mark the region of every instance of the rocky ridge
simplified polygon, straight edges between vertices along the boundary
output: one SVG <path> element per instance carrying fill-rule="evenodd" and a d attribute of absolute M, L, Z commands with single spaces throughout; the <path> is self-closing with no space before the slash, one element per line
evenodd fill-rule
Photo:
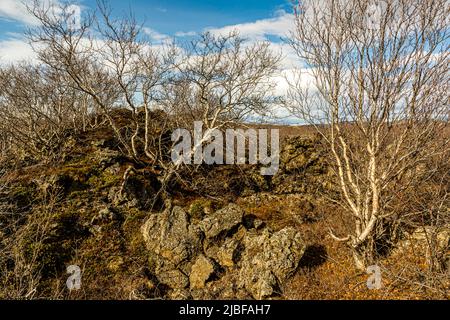
<path fill-rule="evenodd" d="M 299 233 L 293 228 L 288 227 L 274 233 L 268 228 L 257 223 L 245 223 L 245 214 L 241 208 L 235 204 L 230 204 L 199 221 L 191 218 L 181 207 L 168 208 L 161 213 L 152 214 L 144 224 L 141 229 L 148 252 L 150 269 L 160 283 L 168 287 L 172 299 L 178 296 L 194 298 L 244 298 L 265 299 L 279 294 L 283 283 L 295 272 L 306 247 Z"/>

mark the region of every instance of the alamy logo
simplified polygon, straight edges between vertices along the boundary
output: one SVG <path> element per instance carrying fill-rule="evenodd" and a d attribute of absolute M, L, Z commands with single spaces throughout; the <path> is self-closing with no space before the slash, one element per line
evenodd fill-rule
<path fill-rule="evenodd" d="M 382 285 L 381 281 L 382 281 L 381 271 L 380 267 L 376 265 L 367 266 L 366 273 L 371 275 L 368 278 L 366 283 L 368 288 L 371 289 L 381 289 Z"/>
<path fill-rule="evenodd" d="M 262 175 L 275 175 L 279 167 L 279 129 L 273 129 L 269 130 L 265 129 L 229 129 L 225 130 L 225 139 L 223 132 L 217 128 L 213 129 L 208 129 L 203 133 L 203 125 L 201 121 L 196 121 L 194 124 L 194 135 L 193 140 L 190 132 L 185 129 L 176 129 L 172 134 L 172 142 L 176 142 L 171 152 L 171 159 L 175 165 L 184 164 L 200 164 L 204 163 L 209 164 L 261 164 L 267 167 L 262 167 L 260 171 Z M 248 152 L 248 160 L 246 155 Z"/>
<path fill-rule="evenodd" d="M 75 290 L 79 290 L 81 287 L 81 270 L 79 266 L 75 265 L 69 265 L 66 270 L 68 274 L 72 274 L 68 278 L 66 282 L 67 287 L 70 291 Z"/>
<path fill-rule="evenodd" d="M 371 2 L 367 8 L 366 13 L 366 24 L 368 29 L 373 30 L 378 30 L 380 27 L 383 16 L 386 12 L 387 5 L 385 1 L 381 0 L 376 0 Z"/>

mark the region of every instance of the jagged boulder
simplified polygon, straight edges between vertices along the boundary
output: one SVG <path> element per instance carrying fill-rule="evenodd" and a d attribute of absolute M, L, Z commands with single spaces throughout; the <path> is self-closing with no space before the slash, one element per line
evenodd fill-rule
<path fill-rule="evenodd" d="M 226 238 L 221 245 L 217 250 L 215 258 L 220 265 L 225 268 L 231 269 L 236 266 L 239 262 L 241 258 L 241 254 L 244 247 L 243 241 L 248 232 L 244 226 L 240 226 L 238 230 L 232 237 Z"/>
<path fill-rule="evenodd" d="M 301 136 L 288 138 L 285 142 L 280 154 L 280 166 L 283 171 L 288 173 L 306 169 L 310 165 L 316 163 L 319 158 L 320 158 L 320 154 L 317 149 L 318 145 L 318 141 L 314 139 L 302 137 Z"/>
<path fill-rule="evenodd" d="M 200 229 L 204 232 L 207 239 L 213 238 L 225 232 L 229 231 L 240 224 L 242 221 L 244 213 L 242 209 L 238 205 L 234 204 L 230 204 L 223 208 L 208 216 L 199 223 Z"/>
<path fill-rule="evenodd" d="M 142 228 L 144 239 L 148 249 L 153 252 L 170 261 L 176 265 L 191 258 L 199 252 L 201 248 L 201 237 L 195 225 L 189 225 L 187 213 L 180 207 L 177 206 L 172 209 L 167 210 L 160 214 L 152 214 Z"/>
<path fill-rule="evenodd" d="M 167 286 L 175 292 L 185 292 L 188 288 L 193 298 L 219 298 L 250 297 L 261 299 L 274 295 L 278 288 L 296 269 L 305 249 L 299 233 L 292 228 L 286 228 L 273 234 L 268 228 L 258 224 L 258 228 L 244 222 L 244 212 L 237 204 L 230 204 L 223 208 L 209 215 L 201 221 L 195 220 L 190 221 L 188 214 L 180 207 L 176 206 L 161 213 L 151 215 L 142 227 L 142 232 L 149 254 L 149 267 L 159 282 Z"/>
<path fill-rule="evenodd" d="M 277 173 L 271 180 L 272 187 L 271 191 L 276 194 L 308 193 L 314 190 L 326 189 L 330 188 L 327 165 L 326 167 L 325 156 L 319 137 L 301 137 L 299 136 L 287 138 L 280 153 L 280 167 Z"/>
<path fill-rule="evenodd" d="M 245 249 L 242 256 L 242 262 L 238 281 L 238 285 L 250 292 L 255 299 L 262 299 L 272 296 L 278 287 L 290 276 L 294 273 L 305 250 L 306 246 L 302 240 L 299 232 L 292 228 L 288 227 L 272 234 L 266 229 L 261 233 L 250 233 L 245 237 L 244 242 Z"/>
<path fill-rule="evenodd" d="M 439 250 L 443 250 L 448 248 L 450 239 L 450 226 L 443 228 L 438 228 L 428 226 L 424 227 L 420 227 L 415 230 L 410 237 L 412 241 L 416 241 L 421 243 L 426 244 L 430 241 L 436 241 L 436 246 Z"/>
<path fill-rule="evenodd" d="M 122 157 L 118 151 L 111 150 L 109 149 L 101 148 L 97 150 L 92 154 L 92 159 L 96 164 L 97 162 L 99 166 L 104 169 L 116 164 L 118 164 L 122 161 Z"/>
<path fill-rule="evenodd" d="M 199 255 L 192 267 L 189 279 L 190 281 L 190 289 L 201 289 L 205 287 L 205 284 L 209 278 L 213 275 L 215 268 L 214 262 L 209 258 L 208 258 L 203 255 Z"/>
<path fill-rule="evenodd" d="M 162 257 L 156 255 L 149 257 L 149 262 L 150 268 L 153 272 L 160 283 L 169 287 L 173 289 L 183 289 L 189 286 L 189 278 L 188 273 L 185 268 L 185 270 L 183 270 L 186 265 L 177 265 Z"/>
<path fill-rule="evenodd" d="M 434 242 L 434 246 L 440 251 L 446 250 L 449 246 L 450 242 L 450 227 L 442 228 L 437 228 L 429 226 L 415 228 L 413 232 L 409 234 L 405 234 L 405 238 L 397 243 L 397 246 L 393 253 L 402 254 L 405 249 L 416 246 L 423 247 L 427 247 Z"/>
<path fill-rule="evenodd" d="M 139 209 L 148 209 L 155 199 L 154 198 L 157 193 L 152 185 L 154 178 L 138 174 L 132 173 L 123 181 L 122 187 L 115 187 L 111 188 L 108 197 L 113 204 L 117 206 L 121 205 L 125 205 L 130 208 L 135 207 Z"/>
<path fill-rule="evenodd" d="M 450 226 L 445 226 L 438 228 L 431 226 L 417 227 L 412 233 L 406 233 L 403 240 L 399 241 L 394 249 L 392 250 L 391 255 L 395 257 L 397 256 L 404 255 L 410 251 L 419 251 L 423 253 L 427 264 L 436 268 L 442 268 L 447 270 L 450 272 Z"/>
<path fill-rule="evenodd" d="M 236 262 L 236 254 L 238 250 L 240 242 L 232 238 L 233 239 L 227 239 L 224 243 L 218 250 L 216 254 L 217 260 L 222 267 L 228 267 L 230 268 L 234 266 Z"/>
<path fill-rule="evenodd" d="M 187 213 L 180 207 L 175 207 L 172 209 L 168 209 L 160 214 L 152 214 L 142 227 L 142 232 L 147 248 L 149 252 L 154 273 L 161 282 L 173 288 L 183 288 L 189 284 L 188 276 L 191 265 L 190 261 L 201 252 L 201 234 L 198 228 L 194 225 L 189 225 Z"/>

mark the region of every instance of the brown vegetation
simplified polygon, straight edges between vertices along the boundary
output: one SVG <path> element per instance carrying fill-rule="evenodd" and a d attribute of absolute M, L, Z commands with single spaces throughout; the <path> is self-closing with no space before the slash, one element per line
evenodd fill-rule
<path fill-rule="evenodd" d="M 287 98 L 274 97 L 269 79 L 277 69 L 279 59 L 265 42 L 248 45 L 235 33 L 216 37 L 206 32 L 181 51 L 172 43 L 155 50 L 133 17 L 113 21 L 106 2 L 100 2 L 98 16 L 86 15 L 79 29 L 73 31 L 65 16 L 57 17 L 40 5 L 29 9 L 42 24 L 27 34 L 38 50 L 40 66 L 22 64 L 0 68 L 0 286 L 0 299 L 56 298 L 61 299 L 258 298 L 299 299 L 448 299 L 450 260 L 449 252 L 450 224 L 449 203 L 448 48 L 448 27 L 443 29 L 442 15 L 449 15 L 445 1 L 401 1 L 407 15 L 397 22 L 389 14 L 379 30 L 366 31 L 360 19 L 368 1 L 352 1 L 343 9 L 341 1 L 332 1 L 322 20 L 320 15 L 303 16 L 300 9 L 291 44 L 313 68 L 319 87 L 313 99 L 294 82 Z M 258 165 L 189 165 L 171 162 L 172 131 L 180 126 L 190 130 L 197 119 L 207 129 L 236 127 L 280 129 L 280 168 L 274 176 L 261 176 Z M 312 120 L 309 126 L 286 126 L 244 122 L 249 114 L 265 114 L 281 102 L 306 120 Z M 70 291 L 66 286 L 68 265 L 78 265 L 82 271 L 82 289 Z M 366 267 L 375 264 L 382 269 L 382 289 L 368 289 Z M 393 22 L 407 24 L 407 28 L 397 25 L 398 39 L 386 36 Z M 318 115 L 312 107 L 319 108 L 326 120 L 313 118 Z M 421 14 L 421 3 L 429 4 L 430 10 Z M 410 57 L 409 63 L 402 63 L 403 56 Z"/>

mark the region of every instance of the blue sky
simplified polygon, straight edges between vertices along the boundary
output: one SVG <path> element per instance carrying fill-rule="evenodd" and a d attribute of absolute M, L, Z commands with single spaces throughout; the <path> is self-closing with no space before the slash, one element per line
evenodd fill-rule
<path fill-rule="evenodd" d="M 173 36 L 178 32 L 199 32 L 207 28 L 216 28 L 271 18 L 279 14 L 280 10 L 291 11 L 291 5 L 289 0 L 204 0 L 200 1 L 164 0 L 110 0 L 109 2 L 116 15 L 132 10 L 140 21 L 145 21 L 147 26 L 161 33 Z M 19 33 L 29 22 L 23 9 L 20 5 L 21 0 L 0 0 L 0 40 L 10 37 L 12 33 Z M 80 5 L 83 9 L 96 7 L 95 0 L 75 0 L 76 4 Z"/>
<path fill-rule="evenodd" d="M 243 37 L 253 40 L 267 40 L 272 42 L 282 49 L 280 38 L 287 35 L 292 26 L 292 5 L 290 0 L 205 0 L 199 1 L 187 0 L 108 0 L 114 15 L 121 16 L 131 10 L 135 15 L 138 21 L 145 22 L 145 27 L 151 31 L 155 41 L 168 37 L 180 39 L 208 30 L 218 33 L 224 33 L 237 29 Z M 23 3 L 31 0 L 0 0 L 0 59 L 4 62 L 17 61 L 23 59 L 32 59 L 33 53 L 23 38 L 22 33 L 27 27 L 31 27 L 36 23 L 28 13 Z M 72 0 L 83 12 L 96 7 L 96 0 Z M 38 0 L 42 2 L 57 4 L 65 0 Z"/>
<path fill-rule="evenodd" d="M 264 19 L 272 17 L 277 10 L 285 10 L 289 9 L 289 2 L 282 0 L 266 0 L 262 1 L 254 0 L 205 0 L 201 1 L 161 0 L 133 0 L 125 1 L 115 0 L 110 3 L 117 11 L 126 10 L 130 7 L 138 15 L 146 19 L 147 23 L 153 28 L 161 32 L 174 35 L 178 31 L 200 31 L 205 28 L 212 27 L 222 27 L 228 25 L 232 25 Z"/>
<path fill-rule="evenodd" d="M 145 22 L 146 32 L 155 43 L 163 41 L 168 38 L 175 38 L 178 42 L 207 30 L 215 34 L 225 34 L 236 29 L 242 36 L 250 41 L 262 40 L 271 41 L 273 51 L 281 53 L 284 57 L 279 74 L 274 78 L 280 91 L 285 90 L 286 84 L 282 73 L 287 74 L 299 63 L 294 52 L 287 44 L 281 41 L 282 37 L 287 36 L 294 26 L 291 0 L 205 0 L 199 1 L 187 0 L 108 0 L 114 15 L 119 17 L 131 10 L 135 15 L 138 21 Z M 24 60 L 32 62 L 37 62 L 35 54 L 23 36 L 23 31 L 27 28 L 35 26 L 38 24 L 27 11 L 23 3 L 31 0 L 0 0 L 0 64 L 8 64 Z M 85 12 L 96 7 L 96 0 L 75 0 L 71 2 L 78 6 L 81 12 Z M 66 0 L 38 0 L 47 4 L 58 4 Z"/>

